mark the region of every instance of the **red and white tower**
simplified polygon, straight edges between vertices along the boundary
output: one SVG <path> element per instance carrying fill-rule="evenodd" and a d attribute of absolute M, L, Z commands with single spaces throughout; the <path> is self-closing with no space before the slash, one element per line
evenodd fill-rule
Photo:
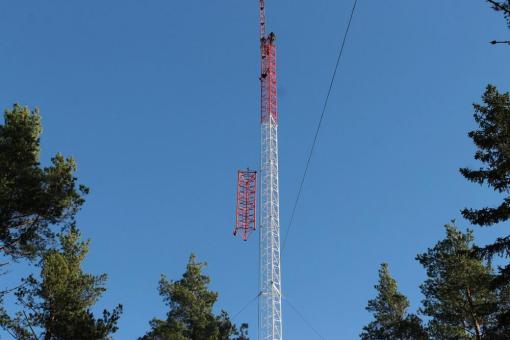
<path fill-rule="evenodd" d="M 259 0 L 261 64 L 261 130 L 260 187 L 260 232 L 259 236 L 260 248 L 260 285 L 261 289 L 259 297 L 259 339 L 266 340 L 282 340 L 282 306 L 281 283 L 281 262 L 279 204 L 278 144 L 277 131 L 277 85 L 275 36 L 272 32 L 266 36 L 265 0 Z M 255 202 L 252 197 L 256 197 L 256 172 L 240 171 L 238 177 L 237 217 L 235 235 L 240 231 L 245 241 L 255 228 Z"/>
<path fill-rule="evenodd" d="M 282 340 L 282 335 L 281 261 L 279 205 L 279 183 L 277 121 L 277 85 L 275 36 L 272 32 L 266 36 L 265 0 L 259 0 L 260 18 L 261 75 L 261 135 L 260 198 L 260 275 L 261 293 L 259 301 L 260 325 L 259 324 L 260 339 L 267 340 Z"/>

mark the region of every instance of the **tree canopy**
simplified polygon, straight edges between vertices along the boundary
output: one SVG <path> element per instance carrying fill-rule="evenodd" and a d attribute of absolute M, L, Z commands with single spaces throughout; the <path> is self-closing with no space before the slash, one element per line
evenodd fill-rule
<path fill-rule="evenodd" d="M 498 223 L 507 221 L 510 217 L 510 92 L 500 94 L 494 85 L 488 85 L 482 98 L 484 105 L 474 104 L 475 113 L 474 117 L 479 129 L 472 131 L 467 135 L 473 140 L 477 148 L 474 158 L 481 162 L 484 166 L 477 169 L 461 168 L 460 171 L 463 176 L 470 181 L 481 185 L 485 184 L 498 192 L 506 195 L 500 205 L 496 207 L 486 207 L 479 209 L 465 208 L 461 214 L 473 224 L 481 226 L 491 226 Z M 482 255 L 489 259 L 496 255 L 508 257 L 510 253 L 510 235 L 498 238 L 495 242 L 480 249 Z M 501 269 L 498 281 L 502 283 L 509 282 L 510 278 L 510 265 Z"/>
<path fill-rule="evenodd" d="M 13 317 L 9 316 L 7 312 L 3 311 L 0 316 L 0 325 L 16 339 L 40 339 L 51 340 L 86 339 L 110 339 L 109 335 L 117 330 L 116 325 L 122 311 L 121 304 L 111 312 L 104 310 L 102 318 L 96 319 L 90 309 L 99 299 L 105 290 L 105 283 L 107 278 L 106 273 L 98 276 L 84 273 L 81 267 L 81 263 L 85 258 L 89 250 L 90 239 L 86 242 L 80 241 L 81 234 L 73 225 L 69 230 L 58 235 L 60 243 L 60 249 L 53 248 L 45 252 L 39 265 L 41 269 L 41 280 L 36 279 L 33 274 L 23 280 L 25 284 L 14 293 L 18 299 L 18 303 L 23 309 Z"/>
<path fill-rule="evenodd" d="M 472 139 L 477 148 L 474 158 L 479 161 L 485 166 L 478 169 L 461 168 L 460 171 L 463 176 L 470 181 L 481 185 L 485 184 L 500 193 L 510 193 L 510 93 L 500 94 L 494 85 L 488 85 L 482 99 L 485 105 L 473 104 L 475 111 L 474 118 L 480 129 L 469 132 L 468 136 Z M 490 226 L 496 223 L 505 221 L 510 218 L 510 197 L 506 197 L 497 208 L 489 207 L 478 209 L 466 209 L 462 211 L 463 216 L 473 224 L 484 226 Z"/>
<path fill-rule="evenodd" d="M 22 107 L 16 103 L 11 110 L 5 110 L 4 124 L 0 126 L 0 251 L 15 260 L 22 258 L 34 259 L 37 250 L 44 249 L 48 243 L 55 236 L 49 226 L 56 225 L 63 225 L 71 223 L 84 201 L 84 197 L 88 192 L 88 188 L 82 185 L 77 185 L 77 180 L 73 175 L 77 168 L 74 157 L 66 158 L 59 153 L 51 159 L 52 165 L 47 167 L 41 167 L 39 162 L 40 152 L 40 136 L 42 129 L 38 108 L 31 112 L 27 107 Z"/>
<path fill-rule="evenodd" d="M 395 340 L 399 339 L 414 340 L 428 339 L 422 326 L 422 322 L 420 318 L 414 314 L 409 314 L 407 310 L 410 304 L 406 296 L 398 291 L 397 282 L 390 275 L 387 263 L 383 263 L 379 271 L 379 284 L 374 286 L 378 293 L 377 297 L 368 301 L 367 311 L 373 313 L 375 320 L 363 327 L 364 332 L 359 337 L 364 340 Z"/>
<path fill-rule="evenodd" d="M 491 287 L 493 271 L 490 265 L 472 255 L 474 238 L 472 230 L 468 230 L 464 233 L 454 224 L 445 224 L 446 237 L 425 253 L 418 255 L 417 259 L 427 271 L 428 278 L 420 287 L 425 298 L 420 312 L 429 317 L 428 329 L 431 337 L 442 339 L 486 339 L 487 335 L 493 333 L 500 307 L 507 301 L 507 290 L 500 291 Z"/>
<path fill-rule="evenodd" d="M 236 326 L 232 324 L 227 312 L 223 311 L 216 317 L 213 312 L 213 307 L 218 298 L 219 294 L 208 289 L 210 278 L 202 273 L 202 269 L 209 264 L 196 262 L 196 257 L 192 254 L 182 279 L 168 282 L 163 274 L 159 284 L 159 292 L 165 303 L 170 309 L 165 320 L 155 318 L 150 321 L 151 331 L 139 339 L 144 340 L 163 340 L 167 339 L 180 340 L 228 340 L 237 335 L 236 340 L 247 340 L 247 325 L 243 324 L 239 333 Z"/>

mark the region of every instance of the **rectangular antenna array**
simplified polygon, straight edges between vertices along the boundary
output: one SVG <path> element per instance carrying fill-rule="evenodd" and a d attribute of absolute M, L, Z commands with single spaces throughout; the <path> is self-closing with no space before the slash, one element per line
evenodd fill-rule
<path fill-rule="evenodd" d="M 237 207 L 236 212 L 236 227 L 234 231 L 235 237 L 239 232 L 245 241 L 246 241 L 248 237 L 256 228 L 256 205 L 257 197 L 256 193 L 257 187 L 257 171 L 238 171 Z"/>

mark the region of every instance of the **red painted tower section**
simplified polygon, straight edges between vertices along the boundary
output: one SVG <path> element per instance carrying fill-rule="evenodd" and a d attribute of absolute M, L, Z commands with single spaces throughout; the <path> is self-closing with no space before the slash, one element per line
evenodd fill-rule
<path fill-rule="evenodd" d="M 247 171 L 238 171 L 237 207 L 236 212 L 236 227 L 234 231 L 234 236 L 237 236 L 238 231 L 246 242 L 249 235 L 256 229 L 256 204 L 257 198 L 256 194 L 257 186 L 257 171 Z"/>
<path fill-rule="evenodd" d="M 264 0 L 260 0 L 260 31 L 261 53 L 261 124 L 269 123 L 270 118 L 273 118 L 272 124 L 277 125 L 277 83 L 276 60 L 276 47 L 274 43 L 276 39 L 275 33 L 271 32 L 266 38 L 265 8 L 265 4 Z"/>
<path fill-rule="evenodd" d="M 262 43 L 261 49 L 262 55 L 261 54 L 262 61 L 261 68 L 261 91 L 262 89 L 261 98 L 261 123 L 264 124 L 269 122 L 270 118 L 274 119 L 273 124 L 277 125 L 277 90 L 276 86 L 277 82 L 276 73 L 276 48 L 273 43 L 276 38 L 273 32 L 266 38 L 262 39 L 261 43 Z"/>

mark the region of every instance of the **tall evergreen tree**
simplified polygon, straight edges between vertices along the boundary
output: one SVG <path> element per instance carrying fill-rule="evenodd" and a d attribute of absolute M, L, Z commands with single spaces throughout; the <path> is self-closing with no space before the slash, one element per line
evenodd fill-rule
<path fill-rule="evenodd" d="M 202 270 L 208 263 L 196 263 L 196 257 L 192 254 L 182 279 L 168 282 L 163 274 L 159 284 L 159 293 L 170 310 L 165 321 L 155 318 L 150 321 L 151 331 L 139 339 L 144 340 L 165 340 L 169 339 L 176 340 L 227 340 L 239 334 L 236 340 L 250 340 L 246 337 L 248 325 L 243 324 L 240 335 L 235 325 L 231 323 L 227 312 L 223 311 L 218 317 L 213 314 L 213 305 L 217 301 L 219 294 L 207 289 L 211 278 L 202 274 Z"/>
<path fill-rule="evenodd" d="M 488 85 L 482 99 L 485 105 L 474 104 L 475 113 L 474 118 L 479 126 L 477 130 L 469 132 L 468 136 L 472 139 L 478 149 L 474 158 L 485 166 L 478 169 L 461 168 L 460 171 L 463 176 L 470 181 L 481 185 L 485 184 L 500 193 L 507 195 L 498 207 L 487 207 L 480 209 L 471 209 L 465 208 L 461 214 L 473 224 L 481 226 L 491 226 L 498 223 L 507 221 L 510 217 L 510 95 L 509 91 L 500 95 L 495 86 Z M 510 253 L 510 235 L 498 238 L 494 243 L 479 250 L 481 254 L 490 260 L 496 255 L 508 257 Z M 500 270 L 499 282 L 503 284 L 510 281 L 510 266 L 508 265 Z"/>
<path fill-rule="evenodd" d="M 5 110 L 4 125 L 0 124 L 0 252 L 15 260 L 26 257 L 35 259 L 37 249 L 43 249 L 54 236 L 49 226 L 56 225 L 64 225 L 70 223 L 84 202 L 83 196 L 88 193 L 88 188 L 82 185 L 77 186 L 76 179 L 73 174 L 76 170 L 76 164 L 73 157 L 65 159 L 60 153 L 51 159 L 53 165 L 42 168 L 39 162 L 40 152 L 40 135 L 42 131 L 41 119 L 37 109 L 31 112 L 27 107 L 22 107 L 18 104 L 14 104 L 13 110 Z"/>
<path fill-rule="evenodd" d="M 475 113 L 474 118 L 480 129 L 467 133 L 478 149 L 474 156 L 475 160 L 481 161 L 485 166 L 474 170 L 467 168 L 460 168 L 461 174 L 470 181 L 481 185 L 485 183 L 499 193 L 510 193 L 510 93 L 499 94 L 495 86 L 488 85 L 482 99 L 486 105 L 474 104 Z M 508 220 L 510 216 L 510 197 L 506 197 L 497 208 L 489 207 L 477 210 L 465 208 L 462 212 L 463 216 L 473 224 L 484 226 L 488 226 Z"/>
<path fill-rule="evenodd" d="M 407 310 L 410 304 L 406 296 L 398 291 L 397 282 L 390 275 L 387 263 L 383 263 L 379 272 L 379 283 L 374 287 L 378 292 L 377 298 L 370 300 L 366 309 L 374 315 L 375 320 L 363 327 L 364 332 L 359 337 L 364 340 L 424 340 L 428 339 L 427 335 L 422 326 L 422 322 L 420 318 L 414 314 L 409 314 Z"/>
<path fill-rule="evenodd" d="M 420 312 L 430 318 L 428 328 L 430 336 L 435 339 L 496 339 L 495 327 L 500 304 L 507 303 L 507 290 L 493 290 L 490 284 L 493 273 L 490 266 L 472 255 L 474 237 L 472 231 L 468 229 L 466 234 L 459 230 L 454 224 L 445 224 L 446 238 L 440 241 L 426 252 L 417 256 L 417 260 L 426 268 L 428 278 L 420 287 L 425 297 Z M 494 333 L 494 337 L 487 336 Z"/>
<path fill-rule="evenodd" d="M 16 339 L 40 339 L 51 340 L 87 339 L 94 340 L 110 339 L 110 335 L 118 329 L 116 325 L 122 311 L 121 304 L 111 312 L 104 310 L 102 318 L 96 319 L 90 309 L 98 300 L 106 289 L 105 284 L 107 278 L 106 274 L 96 276 L 84 273 L 81 267 L 81 263 L 85 258 L 89 250 L 90 239 L 86 242 L 80 241 L 81 235 L 73 225 L 68 231 L 59 234 L 60 249 L 51 249 L 45 252 L 40 263 L 41 271 L 41 280 L 36 279 L 33 275 L 23 280 L 25 284 L 15 293 L 18 299 L 18 304 L 24 309 L 11 318 L 5 311 L 0 314 L 0 325 Z"/>

